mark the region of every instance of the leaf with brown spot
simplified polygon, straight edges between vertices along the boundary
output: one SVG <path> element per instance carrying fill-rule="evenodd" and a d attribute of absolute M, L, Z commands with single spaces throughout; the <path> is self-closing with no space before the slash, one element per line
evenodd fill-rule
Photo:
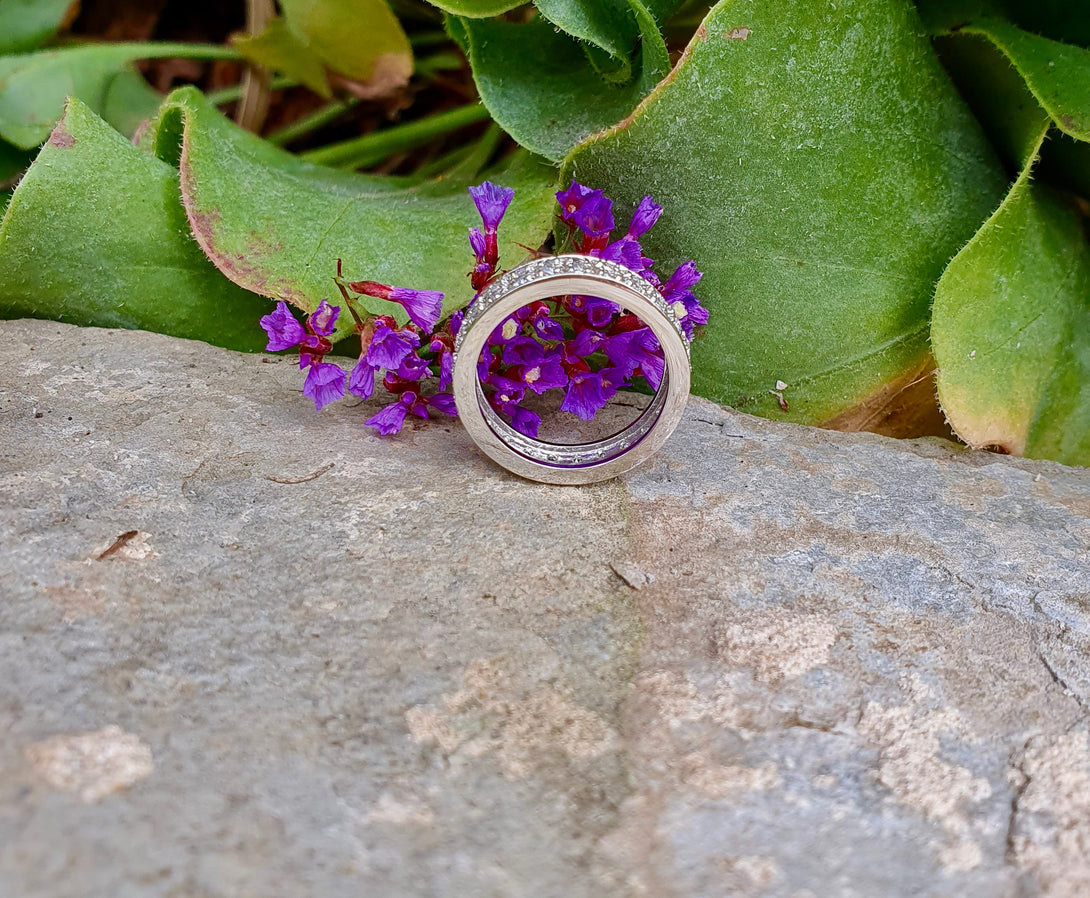
<path fill-rule="evenodd" d="M 448 313 L 467 304 L 473 296 L 466 276 L 473 258 L 467 242 L 467 229 L 480 219 L 466 190 L 470 183 L 456 178 L 416 183 L 399 178 L 363 175 L 324 168 L 303 161 L 235 127 L 195 89 L 183 89 L 172 94 L 146 143 L 169 157 L 180 132 L 182 144 L 180 164 L 182 197 L 193 234 L 209 258 L 230 279 L 246 289 L 286 301 L 308 311 L 337 294 L 333 280 L 337 259 L 343 259 L 346 276 L 445 292 L 444 309 Z M 520 155 L 491 178 L 517 190 L 500 232 L 504 263 L 512 266 L 525 254 L 519 245 L 538 247 L 548 234 L 553 219 L 555 171 L 524 155 Z M 368 310 L 405 319 L 401 307 L 378 299 L 368 299 Z"/>
<path fill-rule="evenodd" d="M 45 317 L 88 325 L 134 328 L 199 339 L 236 349 L 261 349 L 266 342 L 257 320 L 269 309 L 268 301 L 233 285 L 213 267 L 194 242 L 179 200 L 178 171 L 133 145 L 77 100 L 72 100 L 54 135 L 18 186 L 0 223 L 0 317 Z"/>

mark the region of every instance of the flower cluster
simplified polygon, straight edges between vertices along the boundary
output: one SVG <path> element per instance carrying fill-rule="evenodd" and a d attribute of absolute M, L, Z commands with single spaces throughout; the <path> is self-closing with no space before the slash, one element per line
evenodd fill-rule
<path fill-rule="evenodd" d="M 336 283 L 360 341 L 360 355 L 350 372 L 327 359 L 341 309 L 324 300 L 301 324 L 282 301 L 260 323 L 269 335 L 268 350 L 298 349 L 300 368 L 307 371 L 302 392 L 320 408 L 350 393 L 363 399 L 372 398 L 377 382 L 394 400 L 365 422 L 383 435 L 399 432 L 409 415 L 427 419 L 431 412 L 457 415 L 451 388 L 454 342 L 464 315 L 457 310 L 440 326 L 443 293 L 396 287 L 373 281 L 345 281 L 338 261 Z M 537 436 L 541 417 L 525 405 L 529 399 L 552 390 L 564 390 L 560 409 L 590 421 L 618 390 L 641 378 L 657 390 L 664 374 L 664 357 L 655 335 L 638 317 L 599 297 L 573 295 L 532 302 L 504 321 L 490 335 L 478 363 L 478 376 L 490 405 L 524 435 Z M 663 282 L 639 242 L 663 212 L 649 195 L 639 204 L 625 233 L 616 240 L 612 201 L 601 192 L 574 182 L 556 196 L 571 249 L 612 261 L 633 270 L 658 289 L 671 306 L 689 340 L 709 316 L 692 291 L 701 276 L 692 262 L 685 262 Z M 469 243 L 476 259 L 469 276 L 475 299 L 500 272 L 498 230 L 515 191 L 486 182 L 469 190 L 483 224 L 469 229 Z M 392 315 L 368 315 L 357 308 L 363 295 L 399 305 L 410 320 L 401 326 Z"/>

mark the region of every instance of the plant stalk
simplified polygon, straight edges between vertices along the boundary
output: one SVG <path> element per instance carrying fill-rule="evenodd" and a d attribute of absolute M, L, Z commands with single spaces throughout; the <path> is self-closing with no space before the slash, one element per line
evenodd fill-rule
<path fill-rule="evenodd" d="M 459 107 L 412 122 L 394 126 L 387 129 L 305 152 L 300 154 L 302 159 L 312 163 L 342 168 L 359 168 L 372 166 L 396 153 L 415 148 L 439 136 L 488 119 L 490 114 L 482 104 L 472 104 Z"/>

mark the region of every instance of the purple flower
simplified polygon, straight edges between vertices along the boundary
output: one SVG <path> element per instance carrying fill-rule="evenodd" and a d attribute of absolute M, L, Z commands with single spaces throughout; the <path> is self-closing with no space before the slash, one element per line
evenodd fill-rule
<path fill-rule="evenodd" d="M 487 181 L 475 187 L 469 188 L 469 192 L 482 219 L 486 231 L 495 232 L 508 207 L 514 196 L 514 190 L 510 188 L 504 188 Z M 471 243 L 473 239 L 471 234 Z"/>
<path fill-rule="evenodd" d="M 692 340 L 696 326 L 706 324 L 709 318 L 709 311 L 702 306 L 690 288 L 700 281 L 702 274 L 696 267 L 695 262 L 687 261 L 680 266 L 660 288 L 665 299 L 672 307 L 688 339 Z"/>
<path fill-rule="evenodd" d="M 564 369 L 558 351 L 544 357 L 536 364 L 522 367 L 519 371 L 520 380 L 530 389 L 539 395 L 550 389 L 567 387 L 569 378 Z"/>
<path fill-rule="evenodd" d="M 274 311 L 260 319 L 260 324 L 267 333 L 269 338 L 266 350 L 271 351 L 281 351 L 299 345 L 306 336 L 306 331 L 291 313 L 284 301 L 278 301 Z"/>
<path fill-rule="evenodd" d="M 606 339 L 602 348 L 606 356 L 617 370 L 623 371 L 626 378 L 632 375 L 637 369 L 641 370 L 649 385 L 654 389 L 659 389 L 665 368 L 665 360 L 659 342 L 649 327 L 642 327 L 637 329 L 621 333 Z"/>
<path fill-rule="evenodd" d="M 630 240 L 637 240 L 653 227 L 662 213 L 662 207 L 655 203 L 649 194 L 643 198 L 634 213 L 626 235 Z"/>
<path fill-rule="evenodd" d="M 413 352 L 404 357 L 394 372 L 399 379 L 407 381 L 417 381 L 431 377 L 430 363 Z"/>
<path fill-rule="evenodd" d="M 577 364 L 583 359 L 597 351 L 601 343 L 607 339 L 605 335 L 590 327 L 581 331 L 571 340 L 565 342 L 562 347 L 563 357 L 566 362 L 571 365 Z"/>
<path fill-rule="evenodd" d="M 368 399 L 373 395 L 375 378 L 378 368 L 370 364 L 365 353 L 359 359 L 349 375 L 347 388 L 349 392 L 363 399 Z"/>
<path fill-rule="evenodd" d="M 541 421 L 540 416 L 533 412 L 520 406 L 513 406 L 510 413 L 512 427 L 517 431 L 531 438 L 537 438 Z"/>
<path fill-rule="evenodd" d="M 510 418 L 512 427 L 519 432 L 536 439 L 541 420 L 537 414 L 520 406 L 525 396 L 525 388 L 513 380 L 494 374 L 489 383 L 496 388 L 489 400 L 494 409 Z"/>
<path fill-rule="evenodd" d="M 561 324 L 550 316 L 548 306 L 542 303 L 539 308 L 531 312 L 527 320 L 539 338 L 552 341 L 564 340 L 564 330 Z"/>
<path fill-rule="evenodd" d="M 313 334 L 320 336 L 327 337 L 333 332 L 340 311 L 339 307 L 331 306 L 326 300 L 322 300 L 316 309 L 307 319 L 308 330 Z"/>
<path fill-rule="evenodd" d="M 573 180 L 567 189 L 557 192 L 556 197 L 560 207 L 560 216 L 563 221 L 574 225 L 574 215 L 580 211 L 587 200 L 593 197 L 601 197 L 604 193 L 600 190 L 596 190 L 583 185 Z"/>
<path fill-rule="evenodd" d="M 448 392 L 439 392 L 424 399 L 425 403 L 432 408 L 446 415 L 453 417 L 457 416 L 457 410 L 453 394 Z"/>
<path fill-rule="evenodd" d="M 577 372 L 572 375 L 561 409 L 572 413 L 584 420 L 592 420 L 594 417 L 616 392 L 618 386 L 624 382 L 623 372 L 614 367 L 597 372 Z"/>
<path fill-rule="evenodd" d="M 578 313 L 582 313 L 593 328 L 603 329 L 609 325 L 613 317 L 620 309 L 617 305 L 607 300 L 596 297 L 576 295 L 572 297 L 569 308 Z"/>
<path fill-rule="evenodd" d="M 334 401 L 341 399 L 345 394 L 345 372 L 336 364 L 316 362 L 310 366 L 304 383 L 303 394 L 314 400 L 317 410 Z"/>
<path fill-rule="evenodd" d="M 487 250 L 485 237 L 479 228 L 473 227 L 469 229 L 469 242 L 478 263 L 483 262 Z"/>
<path fill-rule="evenodd" d="M 440 318 L 443 293 L 429 290 L 416 290 L 408 288 L 390 286 L 372 281 L 361 281 L 349 283 L 349 288 L 357 293 L 395 302 L 405 308 L 411 321 L 424 331 L 431 332 Z"/>
<path fill-rule="evenodd" d="M 609 234 L 614 229 L 614 220 L 612 212 L 612 201 L 597 190 L 597 196 L 588 197 L 573 215 L 571 220 L 589 237 L 601 237 Z"/>
<path fill-rule="evenodd" d="M 365 355 L 372 366 L 395 370 L 407 355 L 420 345 L 420 337 L 408 328 L 397 330 L 383 323 L 378 323 L 374 330 Z"/>
<path fill-rule="evenodd" d="M 408 392 L 401 394 L 397 401 L 386 406 L 365 422 L 365 426 L 371 426 L 380 434 L 384 436 L 395 434 L 401 430 L 408 410 L 408 405 L 415 399 L 415 394 Z M 408 404 L 404 401 L 406 396 L 410 397 Z"/>
<path fill-rule="evenodd" d="M 681 294 L 688 291 L 701 280 L 702 274 L 696 267 L 696 263 L 690 260 L 678 267 L 662 287 L 662 292 L 667 301 L 671 302 Z"/>
<path fill-rule="evenodd" d="M 635 272 L 640 272 L 646 267 L 641 247 L 634 239 L 624 237 L 607 245 L 604 249 L 598 251 L 592 250 L 590 254 L 621 265 Z"/>
<path fill-rule="evenodd" d="M 408 389 L 401 392 L 396 401 L 386 406 L 368 420 L 365 425 L 373 427 L 382 435 L 389 435 L 399 432 L 402 428 L 405 418 L 409 414 L 422 418 L 429 418 L 429 408 L 447 415 L 456 416 L 457 413 L 452 395 L 448 393 L 440 393 L 427 397 L 422 396 L 412 389 Z"/>

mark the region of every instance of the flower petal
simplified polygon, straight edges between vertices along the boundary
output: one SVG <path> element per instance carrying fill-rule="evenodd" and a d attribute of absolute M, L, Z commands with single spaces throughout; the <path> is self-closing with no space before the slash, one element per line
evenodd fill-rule
<path fill-rule="evenodd" d="M 495 231 L 504 215 L 514 195 L 514 189 L 501 187 L 487 181 L 475 187 L 469 188 L 469 192 L 480 214 L 486 230 Z"/>
<path fill-rule="evenodd" d="M 303 327 L 295 318 L 284 301 L 279 301 L 272 313 L 264 316 L 260 319 L 260 325 L 267 333 L 269 338 L 266 350 L 271 351 L 279 351 L 297 346 L 306 336 L 306 332 Z"/>
<path fill-rule="evenodd" d="M 324 337 L 329 335 L 333 332 L 340 311 L 339 307 L 331 306 L 326 300 L 322 300 L 317 308 L 307 319 L 308 330 L 312 333 Z"/>
<path fill-rule="evenodd" d="M 331 363 L 317 363 L 310 366 L 304 383 L 303 394 L 314 400 L 316 409 L 320 410 L 329 403 L 341 399 L 345 394 L 346 373 L 339 366 Z"/>

